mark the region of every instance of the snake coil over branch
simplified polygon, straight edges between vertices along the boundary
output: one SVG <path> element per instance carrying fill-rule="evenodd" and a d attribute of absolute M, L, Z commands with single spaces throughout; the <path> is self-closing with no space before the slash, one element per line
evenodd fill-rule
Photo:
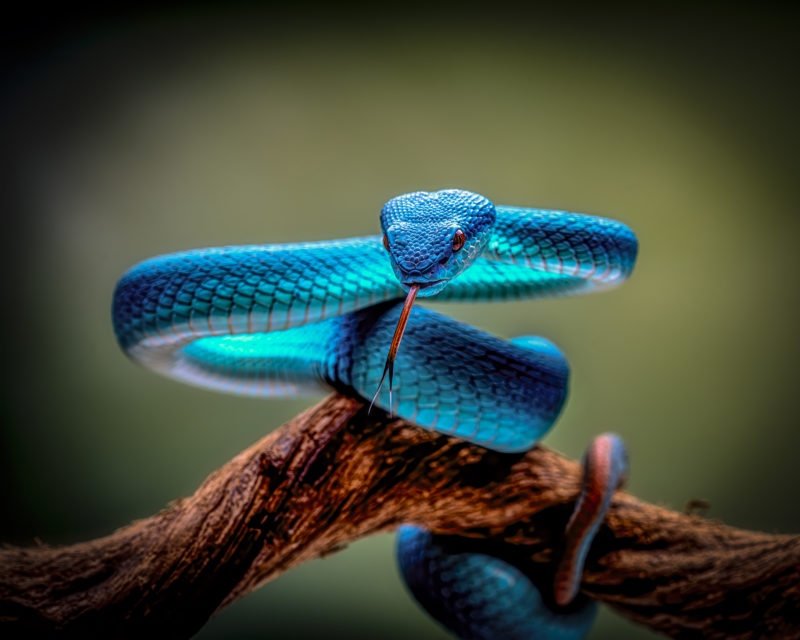
<path fill-rule="evenodd" d="M 300 392 L 320 386 L 373 399 L 371 403 L 423 427 L 501 452 L 520 453 L 533 447 L 557 419 L 567 395 L 568 365 L 561 350 L 544 338 L 524 337 L 508 342 L 425 309 L 413 308 L 416 297 L 474 301 L 537 297 L 609 287 L 623 282 L 633 270 L 638 244 L 632 231 L 620 222 L 591 215 L 495 205 L 484 196 L 456 188 L 433 192 L 417 191 L 392 198 L 381 208 L 381 236 L 295 244 L 234 247 L 188 251 L 146 260 L 125 273 L 115 289 L 112 317 L 120 345 L 131 358 L 163 374 L 202 386 L 251 395 L 273 395 Z M 405 562 L 407 536 L 400 536 L 398 550 L 401 570 L 414 566 L 412 591 L 436 617 L 464 640 L 501 636 L 509 640 L 528 638 L 532 627 L 543 640 L 566 640 L 559 630 L 544 636 L 549 613 L 536 584 L 521 576 L 514 596 L 529 594 L 544 607 L 510 606 L 511 600 L 466 570 L 455 589 L 440 588 L 440 569 L 452 562 Z M 600 505 L 601 510 L 575 518 L 567 540 L 577 548 L 563 551 L 572 561 L 563 563 L 554 580 L 561 609 L 572 602 L 583 568 L 584 556 L 604 515 L 619 461 L 599 459 L 586 467 L 607 467 L 609 472 L 586 474 L 585 497 L 577 502 L 579 511 Z M 559 613 L 577 639 L 585 634 L 587 616 Z M 489 543 L 480 553 L 493 554 L 499 571 L 505 561 Z M 430 540 L 423 535 L 407 549 L 419 559 L 419 541 Z M 451 592 L 466 595 L 470 608 L 451 598 Z M 431 538 L 437 557 L 449 551 Z M 467 567 L 477 564 L 468 554 L 458 554 Z M 615 457 L 625 450 L 621 447 L 608 449 Z"/>
<path fill-rule="evenodd" d="M 270 434 L 210 475 L 196 492 L 148 519 L 137 521 L 103 538 L 67 547 L 3 548 L 0 552 L 0 619 L 3 637 L 30 637 L 31 632 L 74 637 L 191 636 L 217 611 L 285 571 L 370 534 L 391 530 L 400 522 L 412 522 L 438 533 L 459 534 L 504 545 L 531 571 L 552 571 L 562 534 L 582 479 L 579 465 L 542 446 L 522 454 L 500 454 L 463 441 L 431 433 L 367 408 L 363 400 L 335 394 Z M 645 503 L 623 493 L 617 493 L 590 553 L 580 590 L 633 620 L 674 637 L 711 638 L 800 638 L 800 537 L 743 531 Z"/>
<path fill-rule="evenodd" d="M 199 628 L 212 612 L 282 571 L 367 534 L 409 523 L 398 539 L 400 566 L 411 591 L 432 615 L 463 638 L 527 638 L 534 632 L 549 640 L 584 637 L 599 599 L 652 626 L 678 635 L 701 629 L 711 637 L 747 628 L 763 634 L 786 630 L 796 612 L 796 568 L 781 564 L 797 555 L 797 539 L 736 532 L 654 508 L 613 493 L 626 473 L 625 447 L 616 435 L 599 436 L 588 450 L 582 482 L 574 465 L 542 449 L 530 450 L 556 420 L 566 397 L 569 366 L 557 347 L 543 338 L 525 337 L 507 342 L 427 310 L 412 308 L 417 296 L 454 300 L 530 298 L 613 286 L 631 275 L 637 251 L 636 236 L 623 224 L 596 216 L 495 205 L 479 194 L 452 189 L 408 194 L 391 199 L 381 211 L 382 236 L 324 242 L 196 250 L 150 259 L 131 269 L 117 284 L 112 314 L 119 343 L 132 358 L 166 375 L 204 386 L 250 395 L 284 394 L 328 385 L 341 393 L 232 461 L 213 475 L 192 499 L 102 540 L 64 549 L 10 550 L 1 559 L 9 570 L 0 587 L 0 615 L 24 629 L 36 628 L 141 635 L 146 631 L 182 636 Z M 762 573 L 741 586 L 741 560 L 750 553 Z M 400 420 L 371 419 L 362 403 L 377 389 L 372 402 Z M 419 431 L 403 419 L 458 440 Z M 752 612 L 739 601 L 753 598 Z"/>

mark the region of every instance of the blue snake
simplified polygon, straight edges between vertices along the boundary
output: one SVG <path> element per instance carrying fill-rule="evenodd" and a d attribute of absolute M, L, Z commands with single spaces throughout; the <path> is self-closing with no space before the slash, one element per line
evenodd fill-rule
<path fill-rule="evenodd" d="M 508 342 L 413 304 L 416 298 L 435 296 L 438 301 L 496 301 L 559 295 L 609 287 L 625 280 L 633 271 L 638 241 L 627 226 L 609 219 L 566 212 L 495 205 L 484 196 L 458 189 L 403 194 L 388 201 L 379 214 L 383 235 L 308 243 L 242 246 L 194 250 L 152 258 L 127 271 L 116 286 L 112 314 L 116 336 L 123 350 L 134 360 L 165 375 L 190 383 L 240 394 L 264 396 L 317 392 L 323 387 L 360 395 L 383 409 L 423 427 L 502 452 L 520 452 L 532 448 L 556 420 L 567 395 L 568 365 L 557 347 L 543 338 L 525 337 Z M 491 549 L 410 526 L 402 527 L 398 536 L 398 560 L 409 590 L 435 618 L 461 638 L 580 638 L 590 629 L 596 605 L 581 595 L 575 600 L 585 556 L 612 494 L 625 473 L 624 446 L 615 435 L 600 436 L 587 454 L 584 490 L 566 532 L 567 544 L 552 593 Z"/>

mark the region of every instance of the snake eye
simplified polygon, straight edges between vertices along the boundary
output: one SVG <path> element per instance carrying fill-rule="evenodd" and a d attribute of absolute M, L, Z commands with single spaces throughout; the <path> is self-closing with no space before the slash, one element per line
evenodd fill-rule
<path fill-rule="evenodd" d="M 386 234 L 384 234 L 383 239 L 383 245 L 388 252 L 390 249 L 390 247 L 388 237 Z"/>
<path fill-rule="evenodd" d="M 453 252 L 459 251 L 464 245 L 466 240 L 465 235 L 463 231 L 459 229 L 456 232 L 453 239 Z"/>

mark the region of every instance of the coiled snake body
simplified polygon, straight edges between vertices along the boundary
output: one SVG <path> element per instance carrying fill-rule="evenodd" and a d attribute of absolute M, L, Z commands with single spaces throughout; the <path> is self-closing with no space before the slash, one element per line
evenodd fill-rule
<path fill-rule="evenodd" d="M 246 246 L 196 250 L 153 258 L 134 267 L 118 281 L 111 314 L 119 344 L 134 360 L 173 378 L 235 393 L 266 396 L 318 391 L 321 386 L 357 393 L 385 409 L 422 426 L 502 452 L 522 452 L 534 446 L 556 419 L 566 398 L 568 366 L 559 349 L 543 338 L 524 338 L 507 342 L 426 309 L 412 308 L 415 297 L 436 296 L 439 301 L 511 300 L 569 293 L 611 286 L 624 280 L 632 270 L 638 248 L 634 234 L 622 224 L 602 218 L 556 211 L 496 206 L 481 195 L 450 188 L 439 192 L 416 192 L 391 199 L 381 211 L 382 236 L 297 244 Z M 601 436 L 590 450 L 584 494 L 568 528 L 566 551 L 556 578 L 555 595 L 542 596 L 529 577 L 488 549 L 474 548 L 459 539 L 437 537 L 414 527 L 403 527 L 398 538 L 398 555 L 407 585 L 427 610 L 462 638 L 581 638 L 593 620 L 593 604 L 565 607 L 576 593 L 585 554 L 609 500 L 624 471 L 624 448 L 615 436 Z M 388 371 L 389 386 L 381 386 Z"/>

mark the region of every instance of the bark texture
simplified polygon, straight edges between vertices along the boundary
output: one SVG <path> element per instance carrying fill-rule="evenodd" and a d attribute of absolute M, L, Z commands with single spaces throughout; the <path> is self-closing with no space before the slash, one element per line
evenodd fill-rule
<path fill-rule="evenodd" d="M 443 533 L 493 539 L 534 573 L 549 571 L 559 551 L 559 540 L 580 485 L 580 465 L 542 447 L 520 455 L 501 454 L 423 430 L 377 412 L 369 417 L 361 400 L 335 394 L 272 433 L 211 474 L 193 496 L 177 501 L 161 512 L 97 540 L 66 547 L 6 548 L 0 551 L 0 632 L 6 637 L 43 633 L 82 637 L 192 636 L 216 611 L 279 574 L 310 559 L 339 550 L 353 540 L 409 522 Z M 666 510 L 619 492 L 590 553 L 581 590 L 642 624 L 675 637 L 732 638 L 800 638 L 800 536 L 771 535 L 734 529 L 715 522 Z"/>

